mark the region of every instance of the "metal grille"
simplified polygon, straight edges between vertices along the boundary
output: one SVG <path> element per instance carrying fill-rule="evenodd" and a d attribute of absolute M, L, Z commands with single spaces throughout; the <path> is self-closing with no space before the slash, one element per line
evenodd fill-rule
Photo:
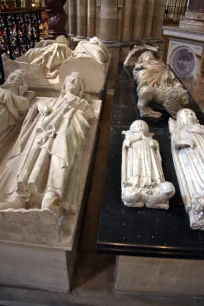
<path fill-rule="evenodd" d="M 174 22 L 178 22 L 184 18 L 185 13 L 187 6 L 170 6 L 166 5 L 165 10 L 165 19 L 172 19 Z"/>
<path fill-rule="evenodd" d="M 35 42 L 40 40 L 40 34 L 39 27 L 41 20 L 41 11 L 25 11 L 23 12 L 0 13 L 0 44 L 1 54 L 5 54 L 12 59 L 14 59 L 24 53 L 35 45 Z"/>

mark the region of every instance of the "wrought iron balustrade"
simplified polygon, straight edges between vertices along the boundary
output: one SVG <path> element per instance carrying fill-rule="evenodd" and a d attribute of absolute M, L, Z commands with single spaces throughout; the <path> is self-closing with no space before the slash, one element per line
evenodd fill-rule
<path fill-rule="evenodd" d="M 4 75 L 4 69 L 1 56 L 0 54 L 0 85 L 2 85 L 3 84 L 5 80 Z"/>
<path fill-rule="evenodd" d="M 184 18 L 185 12 L 187 7 L 185 6 L 178 6 L 174 5 L 176 6 L 166 6 L 165 9 L 165 13 L 164 18 L 167 19 L 171 19 L 175 22 L 178 22 Z"/>
<path fill-rule="evenodd" d="M 35 45 L 35 42 L 40 40 L 40 34 L 39 27 L 41 20 L 41 10 L 37 11 L 32 11 L 6 12 L 0 13 L 0 44 L 1 54 L 6 54 L 9 58 L 14 59 L 24 53 Z"/>

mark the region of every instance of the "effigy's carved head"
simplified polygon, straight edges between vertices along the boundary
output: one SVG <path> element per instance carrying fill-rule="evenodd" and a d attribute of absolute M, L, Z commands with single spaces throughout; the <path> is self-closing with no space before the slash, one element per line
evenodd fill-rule
<path fill-rule="evenodd" d="M 73 93 L 73 94 L 82 98 L 84 94 L 85 87 L 83 79 L 78 72 L 72 72 L 71 74 L 67 76 L 64 82 L 61 92 L 62 95 L 64 95 L 69 92 Z"/>
<path fill-rule="evenodd" d="M 99 38 L 95 36 L 92 38 L 90 38 L 89 42 L 93 44 L 98 44 L 98 46 L 101 42 Z"/>
<path fill-rule="evenodd" d="M 179 110 L 176 117 L 177 121 L 177 125 L 179 125 L 179 127 L 186 126 L 184 125 L 194 124 L 198 123 L 198 120 L 196 115 L 194 111 L 190 109 L 186 108 Z"/>
<path fill-rule="evenodd" d="M 163 196 L 168 196 L 169 198 L 173 196 L 175 193 L 175 188 L 171 182 L 165 181 L 166 182 L 161 183 L 160 188 L 160 195 Z"/>
<path fill-rule="evenodd" d="M 63 35 L 61 35 L 56 38 L 56 42 L 60 44 L 68 45 L 68 39 Z"/>
<path fill-rule="evenodd" d="M 144 64 L 148 65 L 146 64 L 150 64 L 155 61 L 156 61 L 156 58 L 154 54 L 152 54 L 154 53 L 150 51 L 146 51 L 144 52 L 140 55 L 138 59 L 138 63 Z"/>
<path fill-rule="evenodd" d="M 136 133 L 143 132 L 144 135 L 148 137 L 149 135 L 149 128 L 146 122 L 142 120 L 137 120 L 133 122 L 130 127 L 130 131 L 133 131 L 131 132 Z"/>

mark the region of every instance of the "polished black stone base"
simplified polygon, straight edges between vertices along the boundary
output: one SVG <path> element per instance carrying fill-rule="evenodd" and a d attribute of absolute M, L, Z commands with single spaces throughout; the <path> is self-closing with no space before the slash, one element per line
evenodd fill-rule
<path fill-rule="evenodd" d="M 172 159 L 170 143 L 170 137 L 168 129 L 168 121 L 169 115 L 165 112 L 161 119 L 154 120 L 150 119 L 146 120 L 150 128 L 150 132 L 154 133 L 154 138 L 159 141 L 163 167 L 166 180 L 172 182 L 176 189 L 176 194 L 170 201 L 170 210 L 159 210 L 144 208 L 129 208 L 125 207 L 121 199 L 121 163 L 122 143 L 124 139 L 121 131 L 128 130 L 131 123 L 135 120 L 140 118 L 136 103 L 137 99 L 135 91 L 135 85 L 131 78 L 131 71 L 129 71 L 129 77 L 123 68 L 120 68 L 117 78 L 115 93 L 110 135 L 108 155 L 101 207 L 99 228 L 97 246 L 97 250 L 119 254 L 161 257 L 180 258 L 203 259 L 204 253 L 204 232 L 192 230 L 190 229 L 188 217 L 185 211 L 179 189 Z M 190 108 L 195 111 L 201 123 L 204 124 L 204 115 L 190 96 Z"/>

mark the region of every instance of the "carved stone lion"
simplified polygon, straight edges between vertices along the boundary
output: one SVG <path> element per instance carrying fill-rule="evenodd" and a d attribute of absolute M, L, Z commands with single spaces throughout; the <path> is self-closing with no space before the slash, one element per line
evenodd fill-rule
<path fill-rule="evenodd" d="M 171 69 L 167 66 L 159 59 L 157 57 L 151 49 L 147 50 L 147 46 L 144 46 L 142 51 L 142 47 L 140 47 L 140 52 L 142 52 L 137 59 L 135 65 L 133 72 L 133 76 L 138 85 L 137 91 L 139 100 L 138 101 L 138 108 L 139 108 L 141 117 L 145 117 L 160 118 L 162 113 L 155 111 L 149 106 L 150 102 L 153 102 L 161 106 L 174 118 L 179 110 L 184 107 L 188 104 L 188 92 L 182 86 Z"/>
<path fill-rule="evenodd" d="M 188 91 L 183 88 L 182 88 L 179 83 L 179 85 L 178 85 L 174 87 L 168 87 L 161 89 L 162 88 L 151 87 L 147 85 L 142 86 L 138 86 L 138 90 L 137 91 L 139 100 L 138 101 L 138 109 L 139 107 L 141 117 L 149 117 L 160 118 L 162 114 L 162 113 L 154 111 L 149 105 L 151 101 L 156 103 L 163 107 L 174 119 L 175 117 L 177 112 L 188 104 Z"/>

